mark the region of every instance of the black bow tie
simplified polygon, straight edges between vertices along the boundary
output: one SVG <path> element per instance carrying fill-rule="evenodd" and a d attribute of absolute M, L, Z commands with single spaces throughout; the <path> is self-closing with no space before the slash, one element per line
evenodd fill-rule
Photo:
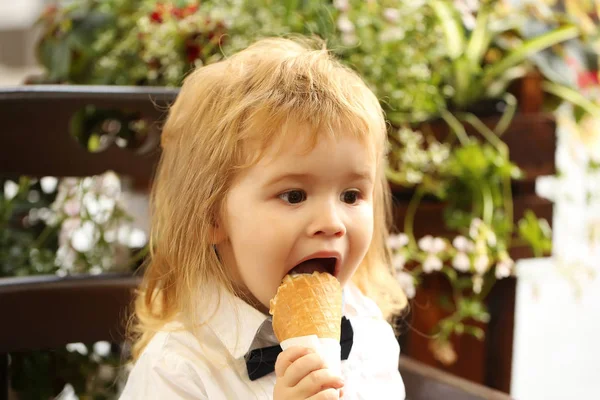
<path fill-rule="evenodd" d="M 249 378 L 253 381 L 262 377 L 274 371 L 275 362 L 282 349 L 280 345 L 276 345 L 259 349 L 252 350 L 246 358 L 246 362 Z M 341 337 L 340 341 L 341 349 L 341 359 L 346 360 L 350 353 L 353 342 L 353 330 L 350 321 L 344 316 L 341 323 Z"/>

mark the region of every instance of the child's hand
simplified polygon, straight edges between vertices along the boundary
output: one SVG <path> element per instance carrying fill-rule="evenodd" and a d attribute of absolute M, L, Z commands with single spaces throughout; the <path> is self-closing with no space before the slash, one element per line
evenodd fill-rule
<path fill-rule="evenodd" d="M 291 347 L 286 350 L 281 352 L 278 357 L 275 365 L 276 381 L 273 398 L 275 400 L 303 400 L 307 399 L 314 400 L 330 400 L 339 399 L 338 390 L 344 386 L 341 378 L 332 374 L 330 370 L 326 368 L 324 362 L 320 356 L 310 349 L 299 347 Z"/>

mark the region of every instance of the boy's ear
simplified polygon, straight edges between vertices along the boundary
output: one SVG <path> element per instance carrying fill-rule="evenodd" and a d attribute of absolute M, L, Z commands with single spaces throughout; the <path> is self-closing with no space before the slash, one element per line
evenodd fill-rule
<path fill-rule="evenodd" d="M 214 220 L 211 225 L 211 230 L 210 234 L 211 240 L 211 244 L 215 245 L 219 244 L 224 241 L 227 237 L 223 224 L 220 220 Z"/>

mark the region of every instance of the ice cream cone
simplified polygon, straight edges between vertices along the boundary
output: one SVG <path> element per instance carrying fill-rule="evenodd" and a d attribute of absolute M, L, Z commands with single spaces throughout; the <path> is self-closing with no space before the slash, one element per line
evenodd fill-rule
<path fill-rule="evenodd" d="M 333 276 L 327 273 L 315 272 L 310 274 L 287 275 L 279 286 L 276 296 L 270 301 L 270 312 L 273 316 L 273 328 L 276 336 L 280 342 L 296 337 L 315 335 L 319 338 L 327 338 L 334 339 L 339 343 L 341 331 L 342 305 L 342 291 L 339 281 Z"/>

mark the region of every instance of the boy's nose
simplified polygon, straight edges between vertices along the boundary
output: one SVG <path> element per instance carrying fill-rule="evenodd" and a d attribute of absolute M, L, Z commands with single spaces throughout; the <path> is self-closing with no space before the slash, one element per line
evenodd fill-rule
<path fill-rule="evenodd" d="M 339 215 L 339 210 L 333 205 L 329 205 L 329 206 L 321 208 L 314 217 L 309 229 L 309 235 L 312 236 L 320 235 L 325 236 L 335 236 L 340 237 L 346 235 L 346 227 Z"/>

